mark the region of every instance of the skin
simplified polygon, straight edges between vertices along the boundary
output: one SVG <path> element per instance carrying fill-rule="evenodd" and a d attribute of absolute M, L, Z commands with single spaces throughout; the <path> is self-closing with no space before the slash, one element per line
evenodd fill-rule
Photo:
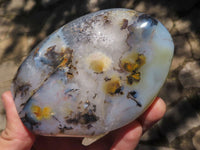
<path fill-rule="evenodd" d="M 30 132 L 26 128 L 21 121 L 19 117 L 10 91 L 9 91 L 2 94 L 2 99 L 6 113 L 7 122 L 6 123 L 6 127 L 1 134 L 0 139 L 0 150 L 30 150 L 32 147 L 32 150 L 42 150 L 46 149 L 51 150 L 72 150 L 70 149 L 79 150 L 109 150 L 107 149 L 114 150 L 132 150 L 136 147 L 139 142 L 140 138 L 144 132 L 150 128 L 155 123 L 162 118 L 166 110 L 166 106 L 163 100 L 157 97 L 151 106 L 136 120 L 124 127 L 117 130 L 111 132 L 106 136 L 94 143 L 86 147 L 81 144 L 82 138 L 69 138 L 51 137 L 37 136 Z"/>

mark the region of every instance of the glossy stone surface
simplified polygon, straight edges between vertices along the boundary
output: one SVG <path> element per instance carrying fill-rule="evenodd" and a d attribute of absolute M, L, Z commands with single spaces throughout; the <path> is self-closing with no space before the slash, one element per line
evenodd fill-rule
<path fill-rule="evenodd" d="M 125 9 L 109 9 L 90 14 L 77 19 L 65 25 L 53 33 L 43 41 L 33 50 L 20 67 L 13 81 L 12 88 L 13 95 L 19 115 L 25 125 L 32 131 L 37 134 L 56 136 L 80 136 L 85 137 L 103 134 L 123 126 L 137 118 L 150 105 L 162 86 L 168 73 L 172 58 L 174 47 L 172 39 L 165 27 L 157 20 L 148 15 Z"/>

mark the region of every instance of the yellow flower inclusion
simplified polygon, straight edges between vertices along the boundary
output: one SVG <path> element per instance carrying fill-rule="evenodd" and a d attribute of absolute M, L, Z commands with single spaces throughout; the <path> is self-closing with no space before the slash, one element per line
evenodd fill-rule
<path fill-rule="evenodd" d="M 111 95 L 114 95 L 116 93 L 117 89 L 119 89 L 121 87 L 120 83 L 120 79 L 118 77 L 114 76 L 113 76 L 110 81 L 107 81 L 104 86 L 104 88 L 105 92 Z"/>
<path fill-rule="evenodd" d="M 99 52 L 95 52 L 91 54 L 87 57 L 87 61 L 89 64 L 89 68 L 93 70 L 96 73 L 101 73 L 108 70 L 110 68 L 112 61 L 110 58 L 103 53 Z"/>
<path fill-rule="evenodd" d="M 52 114 L 52 111 L 50 107 L 45 107 L 42 109 L 38 106 L 37 105 L 33 105 L 31 108 L 31 110 L 34 114 L 37 120 L 47 119 L 51 119 L 50 118 Z"/>
<path fill-rule="evenodd" d="M 127 76 L 127 82 L 130 86 L 131 85 L 135 82 L 139 82 L 141 78 L 141 72 L 140 74 L 139 69 L 146 63 L 146 59 L 144 55 L 143 54 L 139 54 L 134 52 L 134 53 L 129 54 L 128 57 L 125 58 L 121 60 L 121 65 L 124 70 L 131 73 L 131 74 Z"/>

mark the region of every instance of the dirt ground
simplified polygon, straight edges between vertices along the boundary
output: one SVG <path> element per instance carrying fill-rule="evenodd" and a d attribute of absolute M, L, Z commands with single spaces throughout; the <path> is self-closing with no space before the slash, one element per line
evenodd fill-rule
<path fill-rule="evenodd" d="M 10 84 L 15 73 L 20 64 L 23 60 L 33 48 L 35 46 L 48 35 L 63 25 L 72 20 L 87 13 L 108 8 L 130 8 L 142 12 L 148 13 L 162 22 L 172 35 L 175 45 L 175 52 L 169 75 L 164 86 L 159 94 L 165 101 L 167 105 L 167 111 L 165 117 L 154 126 L 154 127 L 144 134 L 137 149 L 140 150 L 173 150 L 177 149 L 186 150 L 200 150 L 200 70 L 200 0 L 194 0 L 187 1 L 175 0 L 161 1 L 153 0 L 74 0 L 76 1 L 70 0 L 66 1 L 62 0 L 0 0 L 0 95 L 5 91 L 10 89 Z M 2 105 L 0 102 L 0 131 L 5 127 L 5 113 Z"/>

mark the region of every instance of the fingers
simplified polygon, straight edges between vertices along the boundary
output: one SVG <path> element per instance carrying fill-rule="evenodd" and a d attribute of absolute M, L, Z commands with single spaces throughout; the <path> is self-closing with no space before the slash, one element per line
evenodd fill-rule
<path fill-rule="evenodd" d="M 164 102 L 161 98 L 156 98 L 153 103 L 137 120 L 126 126 L 118 130 L 114 135 L 116 137 L 113 145 L 111 149 L 114 150 L 125 150 L 123 149 L 129 150 L 133 150 L 137 145 L 139 141 L 142 134 L 142 131 L 145 131 L 162 118 L 166 110 L 166 106 Z"/>
<path fill-rule="evenodd" d="M 12 124 L 18 125 L 16 124 L 21 123 L 21 121 L 19 121 L 18 113 L 17 112 L 14 102 L 12 98 L 11 92 L 10 91 L 6 91 L 8 92 L 3 93 L 2 98 L 3 104 L 6 112 L 7 126 L 14 125 Z"/>
<path fill-rule="evenodd" d="M 163 117 L 166 111 L 166 105 L 165 103 L 161 98 L 157 97 L 154 101 L 152 105 L 138 118 L 138 120 L 141 124 L 143 129 L 143 133 L 144 132 L 148 129 L 159 120 Z"/>
<path fill-rule="evenodd" d="M 6 126 L 8 129 L 11 129 L 15 131 L 19 130 L 23 125 L 19 117 L 15 106 L 14 101 L 12 97 L 12 95 L 10 91 L 6 91 L 8 92 L 3 93 L 2 98 L 3 103 L 6 113 L 6 117 L 7 121 Z"/>
<path fill-rule="evenodd" d="M 12 95 L 10 91 L 3 93 L 2 98 L 3 103 L 6 113 L 6 120 L 7 118 L 6 124 L 6 128 L 3 133 L 7 133 L 6 134 L 2 134 L 4 137 L 10 140 L 15 139 L 15 138 L 21 140 L 25 140 L 25 138 L 27 142 L 30 138 L 31 143 L 34 139 L 34 135 L 26 129 L 26 128 L 21 121 L 21 120 L 18 115 Z"/>
<path fill-rule="evenodd" d="M 113 145 L 111 149 L 112 150 L 133 150 L 137 145 L 139 141 L 142 134 L 142 128 L 141 124 L 137 121 L 135 121 L 130 124 L 118 130 L 115 135 L 116 135 L 116 137 Z"/>

